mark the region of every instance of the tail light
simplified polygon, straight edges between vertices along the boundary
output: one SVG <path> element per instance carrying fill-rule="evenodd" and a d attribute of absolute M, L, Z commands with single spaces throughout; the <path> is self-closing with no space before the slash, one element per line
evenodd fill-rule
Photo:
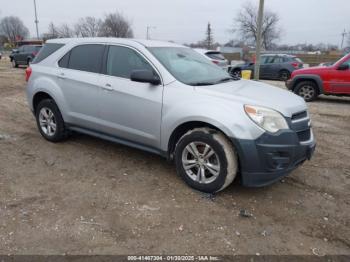
<path fill-rule="evenodd" d="M 292 62 L 291 64 L 294 68 L 298 69 L 296 68 L 299 68 L 299 63 L 297 62 Z"/>
<path fill-rule="evenodd" d="M 25 79 L 27 81 L 28 81 L 30 77 L 32 72 L 32 68 L 31 67 L 27 67 L 25 71 L 25 76 L 26 74 Z"/>

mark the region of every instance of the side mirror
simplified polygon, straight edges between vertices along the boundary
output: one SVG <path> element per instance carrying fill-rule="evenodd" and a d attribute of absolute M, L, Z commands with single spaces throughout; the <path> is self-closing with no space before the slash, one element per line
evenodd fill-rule
<path fill-rule="evenodd" d="M 349 68 L 349 64 L 343 64 L 339 66 L 338 69 L 339 70 L 348 70 Z"/>
<path fill-rule="evenodd" d="M 133 71 L 132 72 L 130 78 L 132 81 L 144 83 L 149 83 L 153 85 L 159 85 L 161 82 L 158 76 L 153 73 L 152 71 L 148 70 L 135 70 Z"/>

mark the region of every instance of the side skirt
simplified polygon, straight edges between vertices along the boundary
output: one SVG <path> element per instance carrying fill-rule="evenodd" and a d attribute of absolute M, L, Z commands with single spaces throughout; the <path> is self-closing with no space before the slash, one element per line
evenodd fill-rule
<path fill-rule="evenodd" d="M 159 155 L 163 157 L 167 157 L 167 152 L 164 152 L 158 149 L 141 144 L 137 143 L 107 134 L 100 132 L 80 127 L 73 125 L 67 124 L 67 126 L 70 130 L 74 131 L 95 137 L 115 143 L 124 145 L 144 151 Z"/>

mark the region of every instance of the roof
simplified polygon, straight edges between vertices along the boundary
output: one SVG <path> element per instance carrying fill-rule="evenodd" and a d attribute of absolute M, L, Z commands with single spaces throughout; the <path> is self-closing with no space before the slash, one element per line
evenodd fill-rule
<path fill-rule="evenodd" d="M 169 42 L 164 41 L 148 40 L 139 39 L 117 38 L 110 38 L 96 37 L 94 38 L 67 38 L 51 39 L 46 42 L 49 43 L 60 43 L 64 44 L 71 43 L 81 43 L 98 42 L 109 43 L 130 44 L 140 44 L 146 47 L 184 47 L 184 46 L 177 44 Z"/>
<path fill-rule="evenodd" d="M 295 57 L 295 55 L 285 54 L 263 54 L 260 56 L 276 56 L 291 57 Z"/>

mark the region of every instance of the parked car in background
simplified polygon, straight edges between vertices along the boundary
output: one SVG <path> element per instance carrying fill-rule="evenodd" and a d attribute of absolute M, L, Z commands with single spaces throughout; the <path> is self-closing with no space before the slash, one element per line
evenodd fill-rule
<path fill-rule="evenodd" d="M 10 57 L 13 67 L 18 67 L 18 65 L 29 65 L 33 60 L 40 50 L 42 46 L 40 45 L 24 45 L 16 49 L 12 52 Z"/>
<path fill-rule="evenodd" d="M 217 65 L 225 70 L 228 70 L 228 65 L 229 65 L 228 61 L 223 55 L 220 51 L 210 50 L 195 48 L 197 49 L 193 49 L 197 52 Z"/>
<path fill-rule="evenodd" d="M 177 172 L 189 186 L 201 191 L 212 193 L 227 188 L 239 173 L 244 186 L 263 186 L 279 180 L 312 156 L 315 147 L 315 143 L 306 104 L 303 99 L 287 91 L 263 83 L 244 80 L 235 80 L 226 72 L 190 48 L 167 42 L 111 38 L 50 39 L 33 62 L 26 70 L 28 104 L 35 116 L 39 131 L 46 140 L 56 142 L 64 140 L 69 134 L 69 130 L 73 130 L 155 153 L 175 162 Z"/>
<path fill-rule="evenodd" d="M 303 61 L 295 56 L 283 54 L 266 54 L 261 56 L 260 74 L 260 78 L 265 79 L 275 79 L 279 80 L 284 81 L 288 80 L 290 78 L 291 74 L 294 70 L 299 69 L 303 67 Z M 234 77 L 241 77 L 241 70 L 249 70 L 253 71 L 252 76 L 254 75 L 254 67 L 255 63 L 251 62 L 247 62 L 247 63 L 239 65 L 233 66 L 230 70 L 230 74 Z"/>
<path fill-rule="evenodd" d="M 330 66 L 334 64 L 334 62 L 323 62 L 325 63 L 320 63 L 319 66 Z"/>
<path fill-rule="evenodd" d="M 331 95 L 346 96 L 350 95 L 350 53 L 333 64 L 328 66 L 314 67 L 297 70 L 293 72 L 290 80 L 286 82 L 287 87 L 295 93 L 304 98 L 305 101 L 311 101 L 315 100 L 318 96 L 322 94 L 327 95 Z"/>
<path fill-rule="evenodd" d="M 9 56 L 10 60 L 11 63 L 13 59 L 13 55 L 17 52 L 17 49 L 12 49 L 12 50 Z"/>

